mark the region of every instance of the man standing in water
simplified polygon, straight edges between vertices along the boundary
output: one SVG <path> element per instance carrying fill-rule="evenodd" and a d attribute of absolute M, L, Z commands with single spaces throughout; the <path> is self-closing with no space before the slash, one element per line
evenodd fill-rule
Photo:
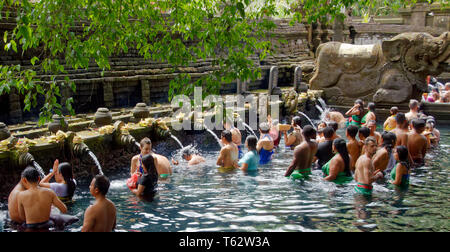
<path fill-rule="evenodd" d="M 350 170 L 354 173 L 355 167 L 356 162 L 361 154 L 361 150 L 362 146 L 358 141 L 355 136 L 358 134 L 358 127 L 354 125 L 350 125 L 346 130 L 346 136 L 348 140 L 347 145 L 348 152 L 351 158 L 350 166 Z"/>
<path fill-rule="evenodd" d="M 367 126 L 370 130 L 370 136 L 375 138 L 377 143 L 377 145 L 381 145 L 381 141 L 382 139 L 381 134 L 376 131 L 376 121 L 372 120 L 370 120 L 369 122 L 368 120 Z"/>
<path fill-rule="evenodd" d="M 242 136 L 240 130 L 227 122 L 226 122 L 224 126 L 226 130 L 228 130 L 231 132 L 232 136 L 232 142 L 237 146 L 238 150 L 238 158 L 240 158 L 243 156 L 242 145 Z"/>
<path fill-rule="evenodd" d="M 232 133 L 227 130 L 223 130 L 221 134 L 221 140 L 224 145 L 221 150 L 216 164 L 222 168 L 227 169 L 233 169 L 234 167 L 234 163 L 238 161 L 238 150 L 237 146 L 233 143 L 232 138 Z"/>
<path fill-rule="evenodd" d="M 311 175 L 311 167 L 313 160 L 318 148 L 318 144 L 314 141 L 316 137 L 316 130 L 312 126 L 308 125 L 303 128 L 304 141 L 294 149 L 294 158 L 291 164 L 288 168 L 285 174 L 285 178 L 290 176 L 293 179 L 300 179 L 307 178 L 310 173 Z"/>
<path fill-rule="evenodd" d="M 63 202 L 59 199 L 53 190 L 46 188 L 39 187 L 40 176 L 39 178 L 39 173 L 34 167 L 28 166 L 22 173 L 21 183 L 25 189 L 24 191 L 18 193 L 17 198 L 20 220 L 26 220 L 25 228 L 30 231 L 35 230 L 47 230 L 55 224 L 50 219 L 51 209 L 52 205 L 56 206 L 62 213 L 67 213 L 67 208 Z"/>
<path fill-rule="evenodd" d="M 139 177 L 142 173 L 142 157 L 148 154 L 152 154 L 156 161 L 156 166 L 158 173 L 160 179 L 164 179 L 172 175 L 172 171 L 170 161 L 164 156 L 157 154 L 152 151 L 152 141 L 146 137 L 141 140 L 140 144 L 141 154 L 133 157 L 131 162 L 131 166 L 130 173 L 132 177 L 135 172 L 139 172 Z"/>
<path fill-rule="evenodd" d="M 114 230 L 116 225 L 116 209 L 114 204 L 110 200 L 105 197 L 109 189 L 110 184 L 109 180 L 106 176 L 102 175 L 96 175 L 89 185 L 90 192 L 95 198 L 95 203 L 87 208 L 85 212 L 83 226 L 81 232 L 110 232 Z"/>
<path fill-rule="evenodd" d="M 404 113 L 400 112 L 395 116 L 396 124 L 396 128 L 391 131 L 392 132 L 396 135 L 396 146 L 401 146 L 399 145 L 408 146 L 408 132 L 409 134 L 408 126 L 408 122 L 406 118 Z"/>
<path fill-rule="evenodd" d="M 358 159 L 355 166 L 355 171 L 354 178 L 357 184 L 354 189 L 357 193 L 369 196 L 372 194 L 372 188 L 373 188 L 372 184 L 375 180 L 374 176 L 378 171 L 374 173 L 374 168 L 372 162 L 372 156 L 376 153 L 377 149 L 377 144 L 375 138 L 371 137 L 367 137 L 364 142 L 365 146 L 363 154 Z"/>
<path fill-rule="evenodd" d="M 412 159 L 415 165 L 423 165 L 425 156 L 428 146 L 427 140 L 426 137 L 422 135 L 423 130 L 424 132 L 425 126 L 425 121 L 421 119 L 415 119 L 411 122 L 413 130 L 408 134 L 408 144 L 407 146 Z"/>
<path fill-rule="evenodd" d="M 405 116 L 408 121 L 410 121 L 418 118 L 419 106 L 419 102 L 416 100 L 415 99 L 411 99 L 409 103 L 409 106 L 410 110 Z"/>
<path fill-rule="evenodd" d="M 18 202 L 17 197 L 19 193 L 26 190 L 23 186 L 21 182 L 19 182 L 14 188 L 11 192 L 8 198 L 8 206 L 9 216 L 11 220 L 17 224 L 25 223 L 25 219 L 22 219 L 19 213 Z"/>

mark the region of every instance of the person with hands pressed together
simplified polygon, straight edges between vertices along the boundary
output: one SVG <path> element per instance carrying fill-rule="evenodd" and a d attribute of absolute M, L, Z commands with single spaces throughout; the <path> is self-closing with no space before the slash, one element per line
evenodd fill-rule
<path fill-rule="evenodd" d="M 64 202 L 70 202 L 74 194 L 76 187 L 76 182 L 73 178 L 73 173 L 72 168 L 70 164 L 66 162 L 59 164 L 58 158 L 54 163 L 52 171 L 41 180 L 39 184 L 42 187 L 49 188 L 53 190 L 60 199 Z M 53 176 L 55 179 L 56 183 L 48 183 Z"/>

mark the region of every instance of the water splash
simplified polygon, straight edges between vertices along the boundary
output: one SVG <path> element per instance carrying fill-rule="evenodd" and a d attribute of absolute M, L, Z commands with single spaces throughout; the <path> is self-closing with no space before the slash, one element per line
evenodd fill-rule
<path fill-rule="evenodd" d="M 317 130 L 316 126 L 314 124 L 310 118 L 305 114 L 303 112 L 299 111 L 298 113 L 302 115 L 307 118 L 313 128 Z"/>
<path fill-rule="evenodd" d="M 256 136 L 255 132 L 254 132 L 250 126 L 244 122 L 243 123 L 243 124 L 246 128 L 250 130 L 253 135 Z"/>
<path fill-rule="evenodd" d="M 323 109 L 324 110 L 328 109 L 328 106 L 323 99 L 319 97 L 318 100 L 321 105 Z"/>
<path fill-rule="evenodd" d="M 319 111 L 321 114 L 322 115 L 324 111 L 320 106 L 316 104 L 315 106 L 318 111 L 319 109 Z"/>
<path fill-rule="evenodd" d="M 45 177 L 45 173 L 43 169 L 37 162 L 33 160 L 33 162 L 32 160 L 33 165 L 36 169 L 42 176 L 43 177 Z"/>
<path fill-rule="evenodd" d="M 216 140 L 220 147 L 222 147 L 222 144 L 220 140 L 216 134 L 211 130 L 205 127 L 208 132 L 212 134 L 210 135 L 214 135 L 213 136 Z"/>
<path fill-rule="evenodd" d="M 140 144 L 136 141 L 135 140 L 135 144 L 140 150 Z"/>
<path fill-rule="evenodd" d="M 182 150 L 184 147 L 181 142 L 178 138 L 171 134 L 170 133 L 170 137 L 176 141 L 179 145 Z"/>
<path fill-rule="evenodd" d="M 91 151 L 88 152 L 89 155 L 95 163 L 98 169 L 100 175 L 103 175 L 104 174 L 102 170 L 101 166 L 97 158 L 93 152 Z"/>

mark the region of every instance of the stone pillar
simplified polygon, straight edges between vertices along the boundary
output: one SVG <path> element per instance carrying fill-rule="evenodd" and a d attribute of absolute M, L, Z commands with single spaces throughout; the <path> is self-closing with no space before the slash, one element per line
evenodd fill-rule
<path fill-rule="evenodd" d="M 301 84 L 302 74 L 302 70 L 300 66 L 296 66 L 298 67 L 295 67 L 294 74 L 293 82 L 294 90 L 298 92 L 298 88 L 299 88 Z"/>
<path fill-rule="evenodd" d="M 278 68 L 277 66 L 273 66 L 270 68 L 269 81 L 268 90 L 268 94 L 271 95 L 273 90 L 273 89 L 277 87 L 278 75 Z"/>
<path fill-rule="evenodd" d="M 248 81 L 242 81 L 239 79 L 236 80 L 237 86 L 236 93 L 239 94 L 241 94 L 247 91 L 248 91 Z"/>
<path fill-rule="evenodd" d="M 110 81 L 104 81 L 103 84 L 104 99 L 105 107 L 111 108 L 114 107 L 114 102 L 113 87 L 112 89 L 113 83 Z"/>
<path fill-rule="evenodd" d="M 150 105 L 150 84 L 149 80 L 141 80 L 141 86 L 142 102 L 147 103 L 145 104 Z"/>
<path fill-rule="evenodd" d="M 426 16 L 430 9 L 428 3 L 417 3 L 411 10 L 411 16 L 410 25 L 415 26 L 423 27 L 426 26 Z"/>
<path fill-rule="evenodd" d="M 9 120 L 14 124 L 19 123 L 23 121 L 22 115 L 23 111 L 21 107 L 20 97 L 16 89 L 12 88 L 10 91 L 9 96 Z"/>

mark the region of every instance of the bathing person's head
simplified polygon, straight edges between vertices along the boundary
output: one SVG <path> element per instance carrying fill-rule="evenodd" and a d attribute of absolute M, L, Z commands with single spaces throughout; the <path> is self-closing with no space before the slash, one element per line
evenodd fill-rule
<path fill-rule="evenodd" d="M 330 122 L 326 125 L 333 128 L 335 132 L 337 131 L 339 127 L 338 123 L 337 123 L 333 121 L 331 122 Z"/>
<path fill-rule="evenodd" d="M 251 151 L 256 150 L 256 148 L 258 140 L 255 135 L 251 135 L 246 138 L 246 144 L 247 148 Z"/>
<path fill-rule="evenodd" d="M 106 196 L 106 193 L 107 195 L 109 189 L 110 183 L 109 179 L 104 175 L 96 175 L 91 182 L 90 187 L 89 186 L 91 194 L 95 197 L 100 195 L 102 196 Z"/>
<path fill-rule="evenodd" d="M 223 131 L 222 131 L 221 135 L 221 139 L 224 144 L 226 144 L 232 142 L 232 134 L 229 130 L 225 130 Z"/>
<path fill-rule="evenodd" d="M 335 131 L 332 127 L 328 126 L 326 127 L 322 130 L 325 140 L 326 139 L 331 139 L 333 136 L 335 132 Z"/>
<path fill-rule="evenodd" d="M 140 147 L 142 156 L 143 155 L 149 154 L 151 152 L 152 144 L 151 140 L 147 137 L 143 138 L 140 142 Z"/>
<path fill-rule="evenodd" d="M 394 133 L 385 131 L 381 134 L 382 138 L 382 146 L 387 149 L 390 154 L 392 150 L 396 143 L 396 136 Z"/>
<path fill-rule="evenodd" d="M 192 158 L 193 153 L 192 152 L 190 149 L 186 149 L 184 150 L 183 151 L 182 155 L 183 159 L 184 159 L 188 161 L 190 161 Z"/>
<path fill-rule="evenodd" d="M 428 119 L 426 122 L 426 126 L 429 127 L 430 130 L 433 130 L 435 126 L 435 124 L 436 124 L 434 119 Z"/>
<path fill-rule="evenodd" d="M 368 110 L 372 112 L 375 112 L 375 106 L 376 108 L 375 103 L 371 102 L 370 102 L 368 104 Z"/>
<path fill-rule="evenodd" d="M 360 127 L 358 131 L 359 135 L 359 137 L 362 141 L 363 140 L 370 136 L 370 129 L 366 127 L 361 127 L 361 129 Z"/>
<path fill-rule="evenodd" d="M 321 130 L 325 128 L 326 126 L 327 128 L 327 126 L 326 122 L 323 121 L 319 122 L 319 123 L 317 127 L 318 130 Z"/>
<path fill-rule="evenodd" d="M 260 133 L 264 134 L 268 134 L 270 130 L 270 127 L 268 123 L 267 122 L 264 122 L 260 123 L 259 127 Z"/>
<path fill-rule="evenodd" d="M 356 136 L 358 133 L 358 127 L 354 125 L 349 125 L 351 126 L 347 127 L 346 132 L 347 138 L 356 138 Z"/>
<path fill-rule="evenodd" d="M 409 103 L 409 107 L 411 111 L 418 111 L 419 106 L 419 102 L 417 100 L 413 99 L 411 99 Z"/>
<path fill-rule="evenodd" d="M 367 127 L 369 128 L 371 132 L 375 132 L 376 128 L 376 121 L 374 120 L 369 120 L 368 124 L 367 122 Z"/>
<path fill-rule="evenodd" d="M 423 119 L 413 119 L 411 122 L 412 126 L 415 130 L 416 132 L 420 134 L 421 133 L 424 131 L 426 123 L 425 122 Z"/>
<path fill-rule="evenodd" d="M 345 169 L 344 171 L 346 172 L 347 176 L 350 176 L 351 175 L 350 168 L 350 159 L 347 148 L 345 139 L 340 138 L 333 140 L 333 152 L 338 152 L 343 159 L 345 164 Z"/>
<path fill-rule="evenodd" d="M 301 127 L 301 120 L 300 116 L 295 116 L 292 120 L 292 126 L 297 127 Z"/>
<path fill-rule="evenodd" d="M 309 141 L 311 139 L 316 139 L 317 133 L 316 131 L 312 126 L 308 125 L 304 127 L 302 133 L 305 138 L 305 140 Z"/>
<path fill-rule="evenodd" d="M 372 156 L 376 153 L 377 149 L 377 145 L 376 140 L 374 137 L 368 136 L 364 141 L 364 142 L 366 153 Z"/>
<path fill-rule="evenodd" d="M 21 180 L 22 186 L 23 186 L 27 189 L 32 185 L 37 185 L 40 181 L 40 175 L 38 171 L 32 166 L 27 166 L 21 174 Z"/>
<path fill-rule="evenodd" d="M 394 106 L 392 108 L 391 106 L 390 113 L 392 115 L 396 115 L 397 114 L 399 109 L 397 108 L 399 107 Z"/>
<path fill-rule="evenodd" d="M 399 127 L 400 125 L 400 128 L 403 128 L 408 125 L 408 120 L 406 118 L 405 114 L 401 112 L 398 112 L 395 117 L 396 122 Z"/>
<path fill-rule="evenodd" d="M 400 145 L 395 148 L 394 155 L 395 159 L 401 162 L 408 162 L 408 150 L 406 146 Z"/>
<path fill-rule="evenodd" d="M 76 188 L 76 185 L 73 180 L 73 172 L 72 168 L 70 164 L 66 162 L 59 164 L 58 168 L 58 172 L 55 175 L 55 179 L 58 181 L 64 180 L 68 187 L 68 198 L 72 198 Z"/>

